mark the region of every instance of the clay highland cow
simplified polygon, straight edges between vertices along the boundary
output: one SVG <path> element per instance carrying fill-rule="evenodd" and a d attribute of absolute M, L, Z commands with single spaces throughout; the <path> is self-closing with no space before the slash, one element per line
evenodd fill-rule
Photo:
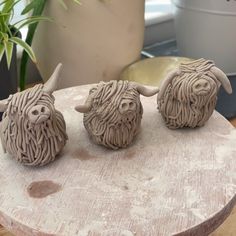
<path fill-rule="evenodd" d="M 62 65 L 59 64 L 50 79 L 46 83 L 45 85 L 40 84 L 30 89 L 12 95 L 7 99 L 0 102 L 0 111 L 4 112 L 2 121 L 0 124 L 0 133 L 3 149 L 10 154 L 19 162 L 25 165 L 38 166 L 44 165 L 54 160 L 57 155 L 65 145 L 67 138 L 65 121 L 61 113 L 54 108 L 54 98 L 52 94 L 56 87 Z"/>
<path fill-rule="evenodd" d="M 213 61 L 201 59 L 190 62 L 181 64 L 178 69 L 170 73 L 163 82 L 160 88 L 160 91 L 157 97 L 158 108 L 168 127 L 173 129 L 185 127 L 190 127 L 192 128 L 204 125 L 214 111 L 217 99 L 217 94 L 221 84 L 227 93 L 231 94 L 232 90 L 231 85 L 226 75 L 219 69 L 215 66 Z"/>
<path fill-rule="evenodd" d="M 101 82 L 95 87 L 90 90 L 89 95 L 84 105 L 78 105 L 75 109 L 79 112 L 84 113 L 84 125 L 92 139 L 97 143 L 113 149 L 123 148 L 129 145 L 137 134 L 140 128 L 143 111 L 142 105 L 140 101 L 140 94 L 146 96 L 152 96 L 160 90 L 156 89 L 150 89 L 137 83 L 125 81 L 111 81 L 109 82 Z"/>

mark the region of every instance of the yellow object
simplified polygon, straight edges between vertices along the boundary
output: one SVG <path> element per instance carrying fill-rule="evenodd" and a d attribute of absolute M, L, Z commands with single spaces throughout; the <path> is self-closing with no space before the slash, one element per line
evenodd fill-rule
<path fill-rule="evenodd" d="M 192 59 L 181 57 L 153 57 L 155 58 L 145 59 L 137 62 L 131 65 L 125 69 L 121 75 L 121 79 L 124 80 L 135 81 L 143 84 L 155 86 L 159 86 L 160 85 L 160 81 L 166 77 L 169 72 L 175 69 L 183 62 L 189 61 Z"/>

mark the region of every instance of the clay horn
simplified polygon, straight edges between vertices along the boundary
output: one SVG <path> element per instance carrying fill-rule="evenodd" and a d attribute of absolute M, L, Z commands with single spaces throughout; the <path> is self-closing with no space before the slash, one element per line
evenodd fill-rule
<path fill-rule="evenodd" d="M 171 81 L 176 77 L 174 76 L 178 76 L 180 74 L 179 70 L 175 70 L 175 71 L 170 72 L 167 76 L 162 82 L 160 87 L 160 91 L 157 97 L 157 101 L 158 100 L 162 99 L 163 96 L 167 87 Z"/>
<path fill-rule="evenodd" d="M 136 83 L 135 83 L 137 91 L 142 95 L 148 97 L 152 96 L 158 93 L 159 91 L 159 89 L 157 88 L 149 88 L 143 85 Z"/>
<path fill-rule="evenodd" d="M 62 68 L 62 64 L 60 63 L 59 63 L 51 76 L 48 81 L 44 84 L 44 88 L 43 89 L 46 93 L 51 94 L 56 90 L 59 78 L 60 78 L 60 73 Z"/>
<path fill-rule="evenodd" d="M 214 66 L 214 68 L 213 66 L 210 70 L 216 77 L 221 83 L 223 87 L 228 94 L 231 94 L 232 92 L 232 88 L 230 82 L 228 78 L 223 71 L 218 68 Z"/>
<path fill-rule="evenodd" d="M 75 110 L 81 113 L 87 113 L 91 110 L 92 106 L 92 101 L 93 101 L 92 97 L 89 97 L 86 101 L 84 105 L 77 105 L 75 108 Z"/>
<path fill-rule="evenodd" d="M 0 112 L 5 112 L 7 108 L 7 99 L 3 100 L 1 100 L 0 103 Z"/>

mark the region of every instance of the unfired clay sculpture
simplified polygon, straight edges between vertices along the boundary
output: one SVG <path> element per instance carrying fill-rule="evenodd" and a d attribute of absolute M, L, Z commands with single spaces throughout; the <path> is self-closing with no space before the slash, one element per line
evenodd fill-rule
<path fill-rule="evenodd" d="M 159 91 L 157 88 L 151 89 L 145 87 L 137 83 L 125 81 L 112 81 L 108 82 L 101 82 L 94 88 L 90 90 L 89 95 L 84 105 L 78 105 L 75 109 L 79 112 L 84 113 L 84 124 L 89 134 L 96 143 L 100 144 L 113 149 L 123 148 L 129 145 L 137 134 L 140 128 L 141 121 L 143 110 L 140 100 L 140 94 L 147 96 L 151 96 L 155 94 Z"/>
<path fill-rule="evenodd" d="M 61 113 L 54 108 L 54 99 L 52 95 L 53 92 L 56 88 L 57 82 L 62 65 L 59 64 L 51 77 L 45 85 L 40 84 L 30 89 L 12 95 L 7 99 L 3 101 L 0 101 L 0 111 L 4 112 L 2 121 L 0 124 L 0 135 L 4 151 L 14 156 L 15 159 L 25 165 L 38 166 L 44 165 L 54 160 L 57 155 L 65 145 L 67 138 L 65 121 Z"/>
<path fill-rule="evenodd" d="M 231 85 L 226 75 L 219 69 L 215 66 L 213 61 L 202 59 L 193 61 L 181 64 L 178 69 L 170 73 L 163 82 L 160 88 L 160 91 L 157 97 L 158 108 L 168 127 L 174 129 L 184 127 L 189 127 L 193 128 L 199 126 L 203 126 L 212 114 L 216 105 L 217 95 L 221 84 L 228 94 L 232 93 Z"/>

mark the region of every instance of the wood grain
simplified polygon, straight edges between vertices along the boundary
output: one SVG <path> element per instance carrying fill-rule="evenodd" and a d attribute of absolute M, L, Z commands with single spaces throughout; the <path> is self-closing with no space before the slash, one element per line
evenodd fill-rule
<path fill-rule="evenodd" d="M 173 131 L 166 128 L 162 119 L 156 108 L 156 98 L 141 98 L 144 106 L 144 114 L 142 122 L 142 129 L 137 139 L 127 150 L 112 151 L 96 145 L 91 142 L 82 124 L 82 115 L 74 111 L 74 106 L 84 101 L 90 87 L 85 86 L 62 90 L 55 93 L 56 105 L 64 114 L 70 139 L 59 159 L 53 163 L 43 168 L 33 168 L 25 167 L 17 163 L 1 150 L 0 175 L 0 223 L 17 235 L 95 235 L 125 235 L 199 235 L 203 236 L 208 234 L 221 224 L 231 211 L 235 203 L 236 183 L 235 147 L 236 132 L 229 122 L 216 112 L 205 126 L 196 130 L 186 129 Z M 28 189 L 34 182 L 44 182 L 44 184 L 38 184 L 39 188 L 33 196 L 29 194 Z M 48 186 L 46 193 L 42 186 Z"/>

